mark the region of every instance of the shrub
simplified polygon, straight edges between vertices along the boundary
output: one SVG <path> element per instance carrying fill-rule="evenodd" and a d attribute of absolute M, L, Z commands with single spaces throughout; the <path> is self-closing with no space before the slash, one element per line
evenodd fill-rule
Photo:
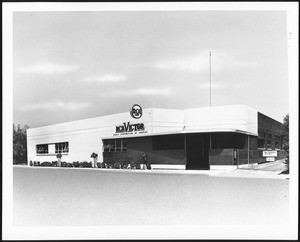
<path fill-rule="evenodd" d="M 30 160 L 30 166 L 34 165 L 33 164 L 32 160 Z"/>
<path fill-rule="evenodd" d="M 98 154 L 93 152 L 91 155 L 91 158 L 97 158 L 98 156 Z"/>
<path fill-rule="evenodd" d="M 118 162 L 114 163 L 113 164 L 113 168 L 116 169 L 120 169 L 121 164 Z"/>
<path fill-rule="evenodd" d="M 121 168 L 124 169 L 128 169 L 128 166 L 129 164 L 125 162 L 121 163 Z"/>
<path fill-rule="evenodd" d="M 131 162 L 130 166 L 131 164 L 131 169 L 139 169 L 139 168 L 136 162 Z"/>
<path fill-rule="evenodd" d="M 81 161 L 80 167 L 84 167 L 87 168 L 92 167 L 92 162 L 83 161 L 82 163 Z"/>
<path fill-rule="evenodd" d="M 37 161 L 37 166 L 40 166 L 40 161 Z"/>
<path fill-rule="evenodd" d="M 46 162 L 42 162 L 41 165 L 41 166 L 50 167 L 52 166 L 52 163 L 50 162 L 44 161 Z"/>

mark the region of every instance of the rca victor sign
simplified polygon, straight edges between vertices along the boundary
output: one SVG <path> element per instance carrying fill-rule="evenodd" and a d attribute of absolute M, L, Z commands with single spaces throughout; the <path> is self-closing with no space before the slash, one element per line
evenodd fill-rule
<path fill-rule="evenodd" d="M 143 113 L 141 106 L 137 104 L 134 104 L 130 109 L 130 114 L 132 118 L 137 119 L 141 118 Z"/>
<path fill-rule="evenodd" d="M 134 124 L 130 124 L 130 122 L 126 122 L 128 123 L 122 123 L 124 124 L 120 126 L 116 126 L 116 133 L 131 132 L 138 131 L 142 131 L 146 130 L 144 128 L 144 124 L 142 123 Z"/>
<path fill-rule="evenodd" d="M 117 126 L 116 125 L 116 130 L 114 135 L 119 135 L 134 134 L 143 133 L 147 133 L 147 131 L 146 131 L 143 123 L 131 124 L 130 123 L 130 122 L 125 123 L 124 121 L 123 125 Z"/>
<path fill-rule="evenodd" d="M 142 133 L 147 133 L 146 129 L 145 131 L 144 123 L 140 123 L 132 124 L 129 122 L 124 122 L 122 125 L 116 126 L 116 128 L 114 136 L 119 135 L 137 134 Z M 142 109 L 138 104 L 134 104 L 130 109 L 130 114 L 132 118 L 137 119 L 141 118 L 142 116 Z"/>

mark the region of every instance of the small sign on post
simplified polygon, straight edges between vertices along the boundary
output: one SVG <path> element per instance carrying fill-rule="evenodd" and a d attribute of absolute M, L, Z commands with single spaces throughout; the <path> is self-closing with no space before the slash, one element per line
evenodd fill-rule
<path fill-rule="evenodd" d="M 266 161 L 275 161 L 275 157 L 266 157 Z"/>
<path fill-rule="evenodd" d="M 277 151 L 275 150 L 270 150 L 266 151 L 263 151 L 263 157 L 277 157 Z"/>

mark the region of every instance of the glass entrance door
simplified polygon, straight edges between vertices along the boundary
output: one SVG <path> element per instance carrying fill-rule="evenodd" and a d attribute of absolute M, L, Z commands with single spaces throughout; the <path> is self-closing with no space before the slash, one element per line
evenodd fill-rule
<path fill-rule="evenodd" d="M 187 164 L 186 168 L 190 170 L 208 170 L 210 169 L 209 160 L 209 134 L 187 134 L 186 139 L 187 160 Z"/>

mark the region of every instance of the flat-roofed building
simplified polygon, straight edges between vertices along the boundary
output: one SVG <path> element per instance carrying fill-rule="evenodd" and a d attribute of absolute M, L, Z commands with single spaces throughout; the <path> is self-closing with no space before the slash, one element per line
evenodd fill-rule
<path fill-rule="evenodd" d="M 139 105 L 134 105 L 130 112 L 121 113 L 36 128 L 27 129 L 28 161 L 55 161 L 58 153 L 62 153 L 62 161 L 70 162 L 79 161 L 91 161 L 91 153 L 98 153 L 98 162 L 106 162 L 110 163 L 117 162 L 133 162 L 142 163 L 147 156 L 147 162 L 151 164 L 152 168 L 183 169 L 209 169 L 215 166 L 236 166 L 244 164 L 261 162 L 265 160 L 261 151 L 269 149 L 277 151 L 280 158 L 284 128 L 283 124 L 245 105 L 235 105 L 185 109 L 181 110 L 150 108 L 142 110 Z"/>

